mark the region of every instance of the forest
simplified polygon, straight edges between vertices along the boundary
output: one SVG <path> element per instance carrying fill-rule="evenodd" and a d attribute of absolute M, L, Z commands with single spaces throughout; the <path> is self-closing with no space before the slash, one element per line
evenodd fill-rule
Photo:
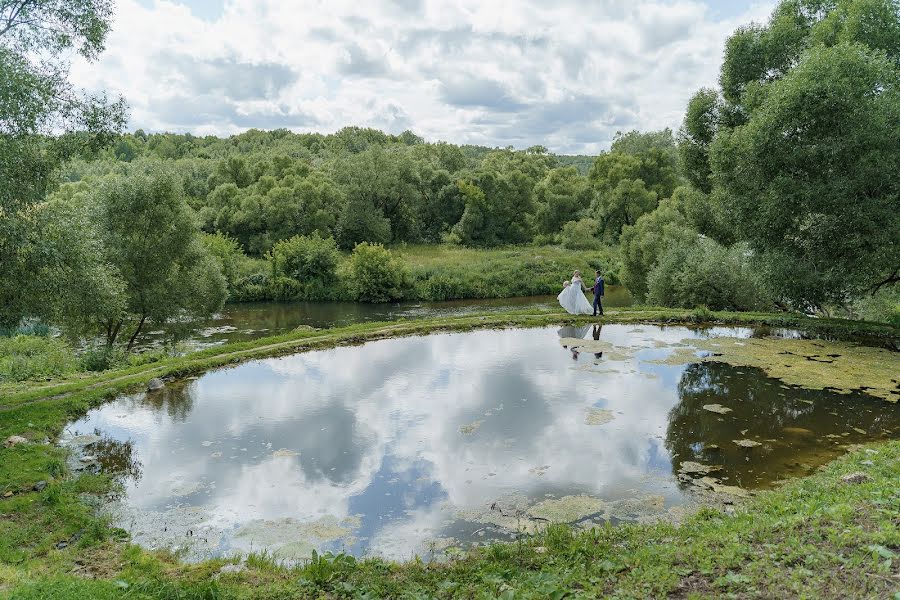
<path fill-rule="evenodd" d="M 251 130 L 226 138 L 125 130 L 126 101 L 77 95 L 54 52 L 65 49 L 96 58 L 108 29 L 109 3 L 84 0 L 77 15 L 54 1 L 32 14 L 8 15 L 10 25 L 2 31 L 0 121 L 0 325 L 8 334 L 53 325 L 75 336 L 130 348 L 146 325 L 216 312 L 224 303 L 257 300 L 437 300 L 556 293 L 562 277 L 577 266 L 600 268 L 609 282 L 624 284 L 639 303 L 660 306 L 733 310 L 775 309 L 895 322 L 899 319 L 900 231 L 899 118 L 900 10 L 890 1 L 782 2 L 766 24 L 741 27 L 728 39 L 717 88 L 696 91 L 678 130 L 619 132 L 609 151 L 595 157 L 555 155 L 543 147 L 491 148 L 425 140 L 408 130 L 398 135 L 352 126 L 330 134 Z M 449 258 L 411 268 L 417 255 L 442 247 Z M 68 34 L 59 36 L 36 24 L 42 19 Z"/>

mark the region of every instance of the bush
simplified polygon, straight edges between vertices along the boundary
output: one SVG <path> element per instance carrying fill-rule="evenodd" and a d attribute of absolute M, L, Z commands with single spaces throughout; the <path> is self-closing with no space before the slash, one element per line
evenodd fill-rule
<path fill-rule="evenodd" d="M 127 363 L 127 356 L 121 349 L 105 347 L 92 347 L 80 355 L 81 370 L 95 372 L 104 371 Z"/>
<path fill-rule="evenodd" d="M 768 304 L 766 291 L 761 278 L 752 269 L 749 262 L 749 253 L 746 246 L 740 245 L 726 248 L 707 238 L 700 238 L 695 241 L 675 244 L 664 253 L 648 276 L 648 300 L 653 304 L 673 307 L 692 308 L 702 305 L 714 310 L 750 310 L 763 308 Z"/>
<path fill-rule="evenodd" d="M 272 275 L 272 287 L 274 298 L 281 300 L 301 299 L 310 300 L 327 300 L 334 299 L 335 292 L 336 272 L 340 257 L 335 241 L 331 238 L 315 236 L 297 236 L 278 242 L 267 255 Z"/>
<path fill-rule="evenodd" d="M 388 302 L 402 299 L 409 279 L 405 265 L 380 244 L 372 244 L 364 242 L 355 247 L 348 262 L 346 276 L 348 280 L 348 285 L 354 300 L 366 302 Z"/>
<path fill-rule="evenodd" d="M 0 382 L 15 382 L 33 379 L 42 379 L 62 376 L 75 371 L 79 365 L 72 348 L 63 340 L 58 338 L 24 335 L 17 335 L 13 338 L 0 338 Z"/>
<path fill-rule="evenodd" d="M 221 264 L 223 274 L 226 280 L 229 297 L 231 296 L 246 264 L 254 262 L 245 255 L 239 243 L 234 239 L 221 233 L 214 234 L 203 234 L 201 238 L 204 246 Z"/>
<path fill-rule="evenodd" d="M 598 235 L 601 228 L 600 222 L 595 219 L 585 218 L 577 221 L 570 221 L 564 224 L 561 231 L 557 236 L 558 241 L 564 248 L 575 250 L 592 250 L 599 249 L 602 245 Z"/>

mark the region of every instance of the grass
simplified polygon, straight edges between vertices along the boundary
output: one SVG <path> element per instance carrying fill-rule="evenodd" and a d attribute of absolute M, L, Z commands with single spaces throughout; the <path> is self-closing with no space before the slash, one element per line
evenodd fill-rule
<path fill-rule="evenodd" d="M 479 249 L 445 245 L 417 245 L 394 248 L 411 273 L 412 285 L 408 299 L 429 301 L 477 298 L 504 298 L 520 296 L 556 294 L 561 289 L 563 277 L 570 278 L 572 272 L 577 269 L 583 272 L 586 281 L 592 280 L 595 268 L 601 268 L 609 284 L 619 283 L 613 255 L 609 250 L 586 251 L 577 253 L 555 246 L 544 246 Z"/>
<path fill-rule="evenodd" d="M 35 443 L 0 450 L 0 496 L 11 491 L 12 497 L 0 498 L 0 598 L 119 598 L 444 597 L 631 597 L 674 596 L 887 597 L 898 591 L 900 556 L 900 494 L 895 483 L 900 475 L 900 441 L 852 453 L 811 477 L 752 498 L 732 516 L 705 508 L 681 525 L 630 525 L 579 532 L 559 526 L 514 545 L 493 545 L 446 564 L 402 563 L 324 556 L 298 568 L 284 568 L 265 556 L 254 556 L 241 572 L 218 575 L 223 559 L 186 566 L 167 553 L 152 553 L 128 544 L 121 533 L 93 514 L 84 499 L 113 492 L 116 483 L 102 476 L 68 474 L 61 449 L 39 442 L 56 436 L 67 422 L 117 393 L 142 388 L 151 377 L 181 376 L 250 359 L 383 338 L 432 332 L 593 321 L 549 312 L 520 312 L 393 323 L 371 323 L 320 331 L 300 331 L 281 336 L 211 348 L 192 354 L 95 374 L 72 375 L 54 381 L 0 385 L 0 437 L 23 435 Z M 859 336 L 882 340 L 897 340 L 898 327 L 785 315 L 742 313 L 701 313 L 663 309 L 633 309 L 608 314 L 604 322 L 692 323 L 705 318 L 721 323 L 800 328 L 837 338 Z M 859 485 L 844 484 L 839 476 L 854 471 L 866 471 L 869 480 Z M 41 492 L 32 488 L 39 480 L 49 482 Z"/>
<path fill-rule="evenodd" d="M 403 291 L 403 300 L 435 301 L 461 299 L 506 298 L 535 295 L 555 294 L 560 291 L 563 278 L 570 278 L 573 270 L 582 270 L 586 281 L 592 280 L 594 269 L 601 268 L 608 284 L 618 284 L 618 260 L 614 251 L 609 249 L 574 252 L 558 246 L 518 246 L 494 248 L 470 248 L 444 244 L 399 245 L 390 249 L 410 273 L 409 285 Z M 234 301 L 252 301 L 273 299 L 273 291 L 268 283 L 264 283 L 270 270 L 265 260 L 247 258 L 245 264 L 246 275 L 257 273 L 255 277 L 245 279 L 232 294 Z M 344 273 L 349 254 L 344 254 L 337 273 Z M 345 290 L 348 286 L 343 283 L 334 290 Z M 349 300 L 347 296 L 337 296 L 333 300 Z"/>

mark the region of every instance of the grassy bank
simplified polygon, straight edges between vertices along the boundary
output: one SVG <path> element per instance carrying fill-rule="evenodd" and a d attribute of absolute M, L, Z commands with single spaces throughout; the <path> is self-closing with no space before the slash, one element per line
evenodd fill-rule
<path fill-rule="evenodd" d="M 505 298 L 559 293 L 563 279 L 570 278 L 574 270 L 581 270 L 587 279 L 592 278 L 594 269 L 601 268 L 608 283 L 618 284 L 618 262 L 614 251 L 606 249 L 601 250 L 571 251 L 558 246 L 520 246 L 496 248 L 472 248 L 443 244 L 396 246 L 390 249 L 410 275 L 402 294 L 404 300 L 434 301 L 464 299 Z M 244 258 L 239 269 L 243 272 L 235 284 L 231 296 L 232 301 L 274 300 L 276 294 L 270 283 L 270 266 L 265 260 Z M 348 287 L 346 281 L 325 290 L 316 289 L 316 297 L 296 296 L 294 300 L 351 300 L 346 291 Z M 345 276 L 349 254 L 342 254 L 337 271 L 338 277 Z"/>
<path fill-rule="evenodd" d="M 184 566 L 171 556 L 150 553 L 132 546 L 93 513 L 83 499 L 109 492 L 115 484 L 104 476 L 87 475 L 75 478 L 66 471 L 64 451 L 42 441 L 55 438 L 67 421 L 118 393 L 144 387 L 151 377 L 177 377 L 256 358 L 389 337 L 479 328 L 552 325 L 593 320 L 552 313 L 514 313 L 408 322 L 364 324 L 330 330 L 300 331 L 282 336 L 211 348 L 193 354 L 107 372 L 0 387 L 0 438 L 20 434 L 32 442 L 0 450 L 0 495 L 13 494 L 0 500 L 0 593 L 18 598 L 75 597 L 197 598 L 232 597 L 497 597 L 557 597 L 613 593 L 633 597 L 687 593 L 783 596 L 806 594 L 812 597 L 887 596 L 897 586 L 899 498 L 894 485 L 900 473 L 900 443 L 882 445 L 872 454 L 861 451 L 809 479 L 754 498 L 733 517 L 706 509 L 679 528 L 667 525 L 627 526 L 579 534 L 556 526 L 543 535 L 512 546 L 493 546 L 446 565 L 404 564 L 324 558 L 298 569 L 285 569 L 257 556 L 249 559 L 244 571 L 215 578 L 223 561 Z M 604 322 L 692 323 L 697 321 L 798 328 L 837 337 L 899 338 L 895 327 L 835 320 L 819 320 L 787 315 L 716 313 L 646 309 L 618 311 L 605 317 Z M 863 469 L 870 479 L 860 485 L 843 484 L 839 475 Z M 42 491 L 33 490 L 38 481 L 49 482 Z"/>
<path fill-rule="evenodd" d="M 409 300 L 434 300 L 496 298 L 551 294 L 559 293 L 563 279 L 569 279 L 574 270 L 582 270 L 586 280 L 593 279 L 593 270 L 601 268 L 610 284 L 619 283 L 612 252 L 603 250 L 576 252 L 555 246 L 545 246 L 481 249 L 444 245 L 404 246 L 395 250 L 410 271 L 412 285 Z"/>

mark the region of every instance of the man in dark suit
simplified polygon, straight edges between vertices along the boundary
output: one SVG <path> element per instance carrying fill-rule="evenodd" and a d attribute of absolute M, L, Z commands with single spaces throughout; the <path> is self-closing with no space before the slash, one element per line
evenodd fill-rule
<path fill-rule="evenodd" d="M 594 312 L 593 315 L 597 316 L 599 309 L 599 315 L 603 316 L 602 298 L 605 292 L 604 285 L 604 280 L 599 269 L 595 273 L 595 283 L 593 287 L 594 296 L 593 307 Z"/>

